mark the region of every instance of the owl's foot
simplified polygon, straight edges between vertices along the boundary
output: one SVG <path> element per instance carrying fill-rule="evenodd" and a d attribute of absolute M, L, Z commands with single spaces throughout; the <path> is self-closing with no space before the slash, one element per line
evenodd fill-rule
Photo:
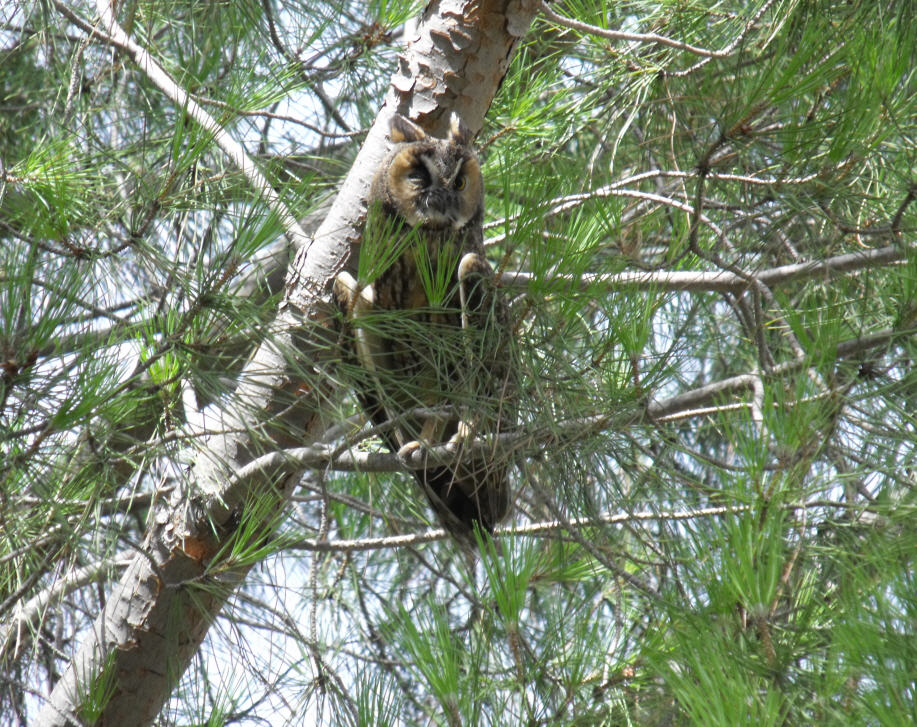
<path fill-rule="evenodd" d="M 474 431 L 470 423 L 464 420 L 460 420 L 457 425 L 457 431 L 449 440 L 449 445 L 456 449 L 460 448 L 466 443 L 474 439 Z"/>
<path fill-rule="evenodd" d="M 398 450 L 397 455 L 400 459 L 407 459 L 416 451 L 424 447 L 423 443 L 417 440 L 413 440 L 406 443 Z"/>
<path fill-rule="evenodd" d="M 453 452 L 460 451 L 467 442 L 471 442 L 474 438 L 474 428 L 467 422 L 459 420 L 456 433 L 444 444 Z M 422 439 L 408 441 L 397 450 L 397 458 L 407 461 L 411 459 L 415 452 L 422 449 L 428 449 L 432 446 L 429 441 Z"/>
<path fill-rule="evenodd" d="M 460 421 L 459 426 L 459 431 L 450 438 L 444 445 L 454 452 L 460 450 L 464 443 L 473 439 L 473 433 L 470 427 L 466 427 Z M 420 440 L 412 440 L 401 446 L 397 453 L 397 458 L 407 461 L 411 459 L 415 452 L 422 449 L 429 450 L 433 445 L 426 441 Z"/>
<path fill-rule="evenodd" d="M 347 315 L 355 318 L 373 309 L 374 304 L 374 292 L 371 285 L 359 285 L 356 279 L 346 271 L 341 271 L 333 282 L 332 293 L 337 304 Z"/>
<path fill-rule="evenodd" d="M 458 278 L 461 283 L 465 283 L 470 281 L 475 278 L 493 278 L 493 270 L 486 258 L 477 253 L 466 253 L 461 259 L 458 269 Z"/>
<path fill-rule="evenodd" d="M 466 253 L 461 259 L 457 270 L 459 285 L 462 322 L 462 327 L 468 329 L 487 330 L 493 327 L 494 323 L 492 319 L 495 311 L 499 313 L 501 308 L 498 302 L 494 272 L 486 258 L 477 253 Z"/>

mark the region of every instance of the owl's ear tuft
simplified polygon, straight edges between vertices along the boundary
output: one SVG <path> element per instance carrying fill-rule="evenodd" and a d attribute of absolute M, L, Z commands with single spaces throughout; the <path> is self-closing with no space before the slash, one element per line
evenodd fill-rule
<path fill-rule="evenodd" d="M 426 138 L 425 132 L 417 125 L 405 117 L 399 114 L 394 114 L 390 121 L 390 137 L 393 143 L 412 142 L 420 141 Z"/>
<path fill-rule="evenodd" d="M 472 134 L 470 130 L 465 124 L 457 113 L 453 111 L 450 120 L 450 131 L 449 138 L 453 143 L 464 146 L 470 145 L 472 141 Z"/>

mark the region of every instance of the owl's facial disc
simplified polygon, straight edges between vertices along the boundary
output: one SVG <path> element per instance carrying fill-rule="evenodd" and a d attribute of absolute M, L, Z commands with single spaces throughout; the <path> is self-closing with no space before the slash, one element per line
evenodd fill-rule
<path fill-rule="evenodd" d="M 408 175 L 416 191 L 413 203 L 418 221 L 408 220 L 413 224 L 422 224 L 438 228 L 451 227 L 457 230 L 466 225 L 471 218 L 471 214 L 466 213 L 468 206 L 462 198 L 466 185 L 466 178 L 463 169 L 463 162 L 459 161 L 451 170 L 440 170 L 429 155 L 423 154 L 418 157 L 421 163 L 416 165 Z"/>

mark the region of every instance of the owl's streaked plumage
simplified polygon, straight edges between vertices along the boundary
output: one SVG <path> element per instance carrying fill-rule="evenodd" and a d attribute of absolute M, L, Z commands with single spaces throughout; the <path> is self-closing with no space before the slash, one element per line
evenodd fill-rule
<path fill-rule="evenodd" d="M 515 417 L 509 402 L 508 312 L 483 249 L 483 181 L 468 129 L 454 114 L 447 139 L 433 138 L 406 118 L 396 115 L 390 123 L 392 147 L 373 179 L 369 199 L 370 209 L 360 253 L 361 282 L 344 272 L 335 281 L 335 297 L 350 321 L 352 351 L 364 374 L 356 392 L 371 421 L 382 428 L 387 445 L 394 451 L 406 451 L 429 445 L 452 443 L 455 454 L 449 464 L 434 464 L 413 473 L 446 528 L 467 543 L 475 523 L 489 532 L 506 516 L 512 503 L 505 458 L 493 448 L 484 453 L 466 451 L 473 437 L 495 434 L 510 427 Z M 447 407 L 447 415 L 418 415 L 416 411 Z"/>

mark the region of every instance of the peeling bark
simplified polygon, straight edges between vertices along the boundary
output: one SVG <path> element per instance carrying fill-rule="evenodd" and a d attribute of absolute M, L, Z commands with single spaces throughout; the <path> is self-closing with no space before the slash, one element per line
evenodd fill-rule
<path fill-rule="evenodd" d="M 287 274 L 286 293 L 277 318 L 278 334 L 258 350 L 242 374 L 235 408 L 220 421 L 228 434 L 213 434 L 187 457 L 194 460 L 186 489 L 177 488 L 163 497 L 142 548 L 112 591 L 107 604 L 42 709 L 35 724 L 47 727 L 77 723 L 127 727 L 152 723 L 194 655 L 226 599 L 245 576 L 250 566 L 214 562 L 246 517 L 257 517 L 267 533 L 303 472 L 293 465 L 238 481 L 231 475 L 266 449 L 266 441 L 309 443 L 321 432 L 321 392 L 303 393 L 292 360 L 308 361 L 318 370 L 324 295 L 332 278 L 346 263 L 352 248 L 358 244 L 370 178 L 385 152 L 385 135 L 392 112 L 408 115 L 434 133 L 442 133 L 452 110 L 458 111 L 473 131 L 479 130 L 485 113 L 501 83 L 514 51 L 539 7 L 531 0 L 497 2 L 432 2 L 425 10 L 416 34 L 401 56 L 386 101 L 336 199 L 311 243 L 299 249 Z M 108 695 L 100 711 L 87 713 L 89 691 Z M 246 511 L 246 503 L 259 501 L 257 516 Z"/>

